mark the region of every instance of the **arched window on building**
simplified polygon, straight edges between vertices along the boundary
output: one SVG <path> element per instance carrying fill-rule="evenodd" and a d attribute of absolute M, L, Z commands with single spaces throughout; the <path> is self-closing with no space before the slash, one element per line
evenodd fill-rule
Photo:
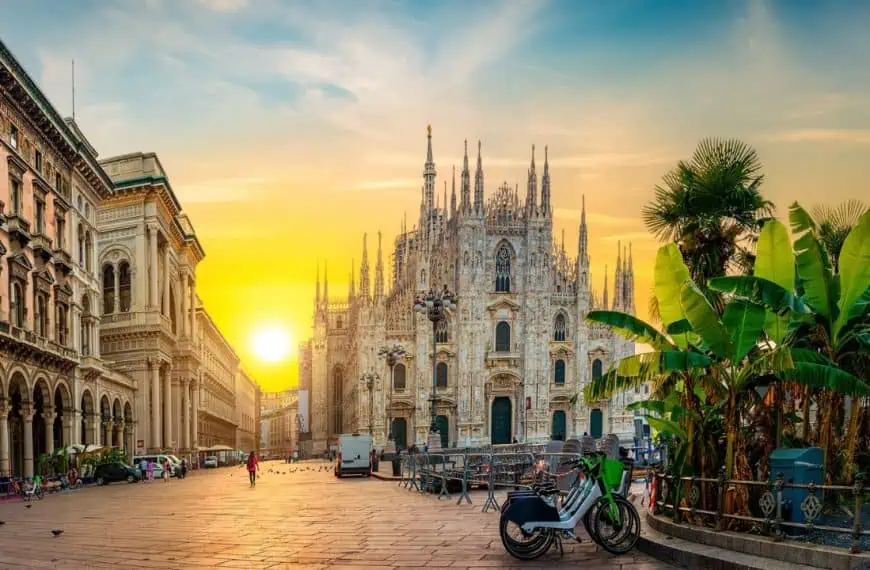
<path fill-rule="evenodd" d="M 12 301 L 13 305 L 11 310 L 13 318 L 13 325 L 20 328 L 25 328 L 26 318 L 26 307 L 24 294 L 24 290 L 21 284 L 17 282 L 13 284 Z"/>
<path fill-rule="evenodd" d="M 404 364 L 399 363 L 394 366 L 393 375 L 393 386 L 395 390 L 404 390 L 406 386 L 406 368 Z"/>
<path fill-rule="evenodd" d="M 447 363 L 443 362 L 439 362 L 436 367 L 436 384 L 437 388 L 447 388 L 448 384 L 448 367 Z"/>
<path fill-rule="evenodd" d="M 336 322 L 336 328 L 338 329 L 342 329 L 343 325 L 342 319 L 341 317 L 337 317 Z"/>
<path fill-rule="evenodd" d="M 554 383 L 558 385 L 565 385 L 566 369 L 565 361 L 561 359 L 555 361 L 554 366 Z"/>
<path fill-rule="evenodd" d="M 103 314 L 110 314 L 114 311 L 115 279 L 114 267 L 110 264 L 105 264 L 102 271 L 103 275 Z"/>
<path fill-rule="evenodd" d="M 496 324 L 495 337 L 496 335 L 495 344 L 495 348 L 496 352 L 510 352 L 511 342 L 511 335 L 510 324 L 504 321 L 503 321 Z"/>
<path fill-rule="evenodd" d="M 36 334 L 41 337 L 48 337 L 48 315 L 47 300 L 44 294 L 40 293 L 36 295 L 35 318 L 35 322 Z"/>
<path fill-rule="evenodd" d="M 563 312 L 556 315 L 554 326 L 554 341 L 565 341 L 567 336 L 566 333 L 566 320 Z"/>
<path fill-rule="evenodd" d="M 87 231 L 85 235 L 85 261 L 84 265 L 86 270 L 91 272 L 93 267 L 92 263 L 93 247 L 93 243 L 91 231 Z"/>
<path fill-rule="evenodd" d="M 57 328 L 56 337 L 57 342 L 62 346 L 67 346 L 68 335 L 67 322 L 67 308 L 64 304 L 57 303 L 56 330 Z"/>
<path fill-rule="evenodd" d="M 171 286 L 169 292 L 170 297 L 169 316 L 170 316 L 171 328 L 173 334 L 177 334 L 177 319 L 176 302 L 175 297 L 174 290 Z"/>
<path fill-rule="evenodd" d="M 84 268 L 85 266 L 85 241 L 84 226 L 80 223 L 78 226 L 78 231 L 77 235 L 78 241 L 78 257 L 79 265 Z"/>
<path fill-rule="evenodd" d="M 122 261 L 119 266 L 119 285 L 120 289 L 119 293 L 120 297 L 120 312 L 129 312 L 131 308 L 131 277 L 130 266 L 127 261 Z"/>
<path fill-rule="evenodd" d="M 510 276 L 511 272 L 511 253 L 507 245 L 502 245 L 498 250 L 496 256 L 496 273 L 495 292 L 510 292 L 511 280 Z"/>
<path fill-rule="evenodd" d="M 592 364 L 592 379 L 596 379 L 601 377 L 603 372 L 603 362 L 599 359 L 595 359 Z"/>
<path fill-rule="evenodd" d="M 447 319 L 444 318 L 437 322 L 436 329 L 436 343 L 445 343 L 449 342 L 449 324 Z"/>
<path fill-rule="evenodd" d="M 82 298 L 82 314 L 80 318 L 80 335 L 82 347 L 82 354 L 85 356 L 91 356 L 90 345 L 90 325 L 89 323 L 91 315 L 90 304 L 90 299 L 86 293 Z"/>

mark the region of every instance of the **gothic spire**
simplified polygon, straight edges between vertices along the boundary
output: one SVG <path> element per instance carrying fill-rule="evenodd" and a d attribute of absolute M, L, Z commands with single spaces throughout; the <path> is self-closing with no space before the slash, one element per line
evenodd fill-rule
<path fill-rule="evenodd" d="M 464 212 L 469 211 L 471 207 L 470 184 L 470 178 L 468 158 L 468 152 L 467 139 L 465 139 L 464 148 L 463 168 L 461 174 L 461 186 L 460 209 Z"/>
<path fill-rule="evenodd" d="M 614 284 L 613 310 L 622 310 L 622 302 L 623 298 L 622 285 L 623 281 L 622 276 L 622 257 L 621 255 L 622 251 L 621 240 L 618 242 L 616 267 L 615 271 Z"/>
<path fill-rule="evenodd" d="M 427 157 L 424 166 L 424 183 L 425 205 L 426 211 L 431 213 L 434 206 L 435 197 L 434 195 L 435 189 L 434 187 L 436 174 L 435 165 L 433 158 L 432 143 L 432 128 L 429 124 L 427 127 Z"/>
<path fill-rule="evenodd" d="M 349 295 L 348 303 L 352 303 L 356 295 L 355 294 L 355 260 L 352 258 L 352 262 L 350 274 Z"/>
<path fill-rule="evenodd" d="M 378 231 L 378 243 L 377 258 L 375 272 L 374 297 L 376 302 L 382 301 L 384 294 L 384 272 L 382 254 L 382 235 L 381 231 Z"/>
<path fill-rule="evenodd" d="M 325 261 L 324 276 L 324 302 L 327 306 L 329 302 L 328 287 L 328 261 Z"/>
<path fill-rule="evenodd" d="M 535 146 L 532 144 L 532 150 L 530 167 L 528 172 L 527 193 L 526 204 L 530 216 L 537 214 L 537 179 L 535 165 Z"/>
<path fill-rule="evenodd" d="M 578 258 L 579 263 L 584 264 L 588 266 L 589 262 L 588 251 L 588 233 L 586 221 L 585 193 L 582 198 L 581 221 L 580 219 L 579 236 Z"/>
<path fill-rule="evenodd" d="M 540 211 L 542 215 L 546 217 L 550 215 L 551 212 L 550 207 L 550 196 L 551 192 L 550 183 L 549 165 L 548 160 L 548 147 L 545 145 L 545 157 L 544 170 L 541 181 L 542 190 L 541 191 L 541 204 Z"/>
<path fill-rule="evenodd" d="M 363 250 L 360 271 L 360 297 L 364 303 L 368 303 L 370 300 L 369 288 L 370 286 L 369 269 L 367 249 L 367 234 L 364 234 L 363 239 Z"/>
<path fill-rule="evenodd" d="M 608 268 L 606 264 L 605 267 L 604 277 L 605 277 L 603 296 L 602 305 L 603 310 L 608 310 L 608 277 L 607 272 Z"/>
<path fill-rule="evenodd" d="M 320 299 L 321 299 L 319 267 L 319 259 L 317 260 L 316 277 L 316 301 L 315 306 L 318 307 L 320 306 Z"/>
<path fill-rule="evenodd" d="M 478 148 L 477 165 L 475 175 L 474 208 L 475 212 L 479 215 L 483 215 L 484 205 L 484 176 L 482 164 L 482 158 L 481 156 L 482 144 L 480 140 L 478 142 Z"/>
<path fill-rule="evenodd" d="M 451 191 L 451 196 L 450 215 L 451 219 L 455 217 L 457 212 L 456 189 L 456 169 L 454 164 L 453 167 L 453 173 Z"/>

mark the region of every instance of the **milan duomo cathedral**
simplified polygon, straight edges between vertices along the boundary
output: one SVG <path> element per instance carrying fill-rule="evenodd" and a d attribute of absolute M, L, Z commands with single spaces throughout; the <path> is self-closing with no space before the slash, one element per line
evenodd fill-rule
<path fill-rule="evenodd" d="M 600 296 L 591 286 L 585 199 L 580 221 L 578 255 L 574 258 L 554 242 L 550 172 L 546 147 L 540 185 L 533 146 L 524 204 L 516 188 L 504 183 L 485 200 L 483 163 L 479 141 L 475 170 L 470 170 L 467 141 L 457 190 L 455 166 L 448 205 L 445 181 L 443 208 L 436 201 L 436 174 L 430 126 L 424 168 L 419 224 L 409 229 L 406 221 L 393 246 L 390 282 L 386 281 L 381 236 L 378 232 L 372 287 L 367 239 L 364 235 L 358 285 L 352 269 L 348 296 L 331 297 L 326 268 L 322 286 L 318 269 L 313 337 L 300 348 L 300 386 L 310 389 L 312 452 L 322 452 L 335 443 L 340 433 L 374 433 L 376 447 L 386 446 L 390 416 L 397 448 L 426 443 L 431 422 L 430 408 L 435 375 L 436 424 L 444 447 L 542 441 L 612 433 L 629 442 L 635 434 L 635 417 L 624 407 L 645 394 L 620 395 L 605 401 L 584 402 L 582 391 L 587 382 L 607 371 L 612 362 L 635 352 L 634 344 L 584 320 L 587 311 L 606 308 L 634 313 L 634 277 L 630 248 L 617 252 L 612 298 L 606 276 Z M 456 309 L 434 329 L 430 320 L 413 310 L 416 296 L 445 286 L 455 295 Z M 377 354 L 380 346 L 400 343 L 408 353 L 394 368 L 392 392 L 388 366 Z"/>

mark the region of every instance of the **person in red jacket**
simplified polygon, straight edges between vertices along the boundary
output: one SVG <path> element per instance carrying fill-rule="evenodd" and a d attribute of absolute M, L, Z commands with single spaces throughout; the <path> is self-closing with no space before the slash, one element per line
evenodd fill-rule
<path fill-rule="evenodd" d="M 254 452 L 255 451 L 251 451 L 247 460 L 246 464 L 248 472 L 249 472 L 250 484 L 253 487 L 256 483 L 256 474 L 259 469 L 258 460 Z"/>

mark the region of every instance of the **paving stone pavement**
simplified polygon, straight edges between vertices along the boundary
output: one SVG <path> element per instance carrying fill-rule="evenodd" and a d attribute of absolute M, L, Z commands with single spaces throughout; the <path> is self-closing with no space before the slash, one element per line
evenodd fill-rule
<path fill-rule="evenodd" d="M 244 468 L 226 468 L 198 472 L 181 481 L 134 484 L 120 483 L 48 496 L 27 509 L 22 501 L 0 501 L 0 565 L 0 569 L 37 568 L 89 569 L 94 568 L 362 568 L 540 568 L 581 567 L 585 569 L 655 570 L 673 567 L 637 552 L 616 558 L 590 544 L 567 545 L 564 558 L 552 553 L 534 563 L 522 563 L 506 554 L 498 536 L 498 514 L 480 512 L 486 494 L 473 494 L 474 505 L 460 505 L 400 488 L 395 483 L 362 478 L 337 480 L 330 471 L 301 471 L 298 466 L 265 462 L 256 488 L 250 489 Z M 64 529 L 59 537 L 52 536 L 52 528 Z M 306 468 L 320 464 L 302 463 Z"/>

